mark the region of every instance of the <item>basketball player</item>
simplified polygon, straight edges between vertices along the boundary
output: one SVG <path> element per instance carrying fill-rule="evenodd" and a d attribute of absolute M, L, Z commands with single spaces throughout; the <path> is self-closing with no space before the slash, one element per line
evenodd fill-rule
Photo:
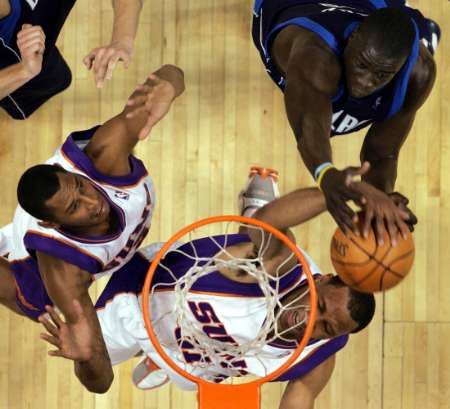
<path fill-rule="evenodd" d="M 77 335 L 79 327 L 78 317 L 73 311 L 73 300 L 77 300 L 92 332 L 92 337 L 84 341 L 90 346 L 87 358 L 93 357 L 89 365 L 76 364 L 77 374 L 89 390 L 100 392 L 107 390 L 112 380 L 112 373 L 101 335 L 97 317 L 87 290 L 94 279 L 114 272 L 130 260 L 149 230 L 155 200 L 153 184 L 143 163 L 131 154 L 139 139 L 146 137 L 152 126 L 166 115 L 174 99 L 184 91 L 183 72 L 173 65 L 165 65 L 149 76 L 144 85 L 139 85 L 128 101 L 124 111 L 102 125 L 83 131 L 73 132 L 47 163 L 30 168 L 21 176 L 17 192 L 20 205 L 16 210 L 12 225 L 12 244 L 9 256 L 10 263 L 1 258 L 0 279 L 0 302 L 12 310 L 35 320 L 45 311 L 45 305 L 54 303 L 66 315 L 70 331 Z M 100 371 L 105 374 L 104 382 L 98 382 L 95 375 Z"/>
<path fill-rule="evenodd" d="M 0 0 L 0 105 L 13 119 L 26 119 L 47 100 L 68 87 L 71 81 L 71 71 L 55 44 L 62 28 L 76 0 Z M 109 45 L 94 49 L 85 57 L 84 62 L 88 69 L 93 69 L 97 86 L 101 87 L 105 79 L 110 79 L 114 68 L 118 60 L 122 60 L 127 67 L 132 55 L 134 41 L 143 0 L 113 0 L 114 17 L 112 39 Z"/>
<path fill-rule="evenodd" d="M 356 184 L 352 190 L 345 182 L 345 173 L 333 165 L 330 137 L 354 132 L 369 126 L 361 151 L 361 162 L 368 161 L 371 166 L 363 179 L 378 189 L 390 195 L 392 200 L 403 208 L 408 199 L 393 192 L 397 173 L 397 164 L 399 152 L 413 124 L 416 113 L 428 97 L 435 81 L 436 68 L 433 56 L 440 34 L 439 27 L 416 10 L 406 6 L 404 0 L 337 0 L 324 2 L 317 0 L 256 0 L 254 6 L 253 39 L 267 71 L 272 79 L 284 93 L 287 116 L 296 138 L 299 152 L 304 162 L 324 193 L 328 210 L 342 230 L 355 229 L 356 215 L 345 202 L 363 197 L 368 201 L 363 234 L 368 234 L 371 219 L 375 218 L 375 231 L 379 244 L 383 243 L 382 237 L 385 225 L 394 244 L 399 230 L 406 234 L 405 220 L 396 210 L 394 204 L 380 191 L 373 189 L 363 191 Z M 411 226 L 418 221 L 410 211 L 407 223 Z"/>
<path fill-rule="evenodd" d="M 359 293 L 344 285 L 337 276 L 324 275 L 304 252 L 314 275 L 318 294 L 318 314 L 312 335 L 313 339 L 301 356 L 301 361 L 296 363 L 276 381 L 290 381 L 282 399 L 280 408 L 312 408 L 315 398 L 329 380 L 334 367 L 335 353 L 347 343 L 349 333 L 358 332 L 367 326 L 373 317 L 375 306 L 373 295 Z M 142 319 L 139 296 L 154 250 L 148 248 L 134 258 L 113 276 L 96 304 L 103 335 L 113 364 L 119 363 L 143 351 L 147 356 L 137 367 L 134 373 L 134 381 L 139 387 L 147 389 L 159 386 L 171 380 L 184 389 L 192 390 L 196 385 L 172 371 L 155 352 L 148 338 Z M 213 337 L 224 336 L 232 342 L 247 341 L 252 338 L 264 322 L 267 313 L 265 299 L 254 278 L 240 270 L 222 268 L 193 283 L 190 304 L 195 303 L 194 313 Z M 254 259 L 261 245 L 261 233 L 248 228 L 247 234 L 231 234 L 214 237 L 216 244 L 208 237 L 184 244 L 166 255 L 157 269 L 153 283 L 163 283 L 166 291 L 156 292 L 151 299 L 155 322 L 155 331 L 160 334 L 167 353 L 174 358 L 177 347 L 177 322 L 173 316 L 174 292 L 170 284 L 169 269 L 179 279 L 193 266 L 193 257 L 210 258 L 219 253 L 223 254 L 221 245 L 226 246 L 227 253 L 239 258 Z M 281 265 L 283 278 L 280 282 L 280 292 L 284 294 L 281 304 L 295 306 L 285 310 L 277 318 L 277 331 L 283 336 L 264 346 L 259 358 L 250 356 L 238 364 L 243 372 L 262 376 L 262 366 L 272 373 L 287 357 L 279 357 L 280 351 L 293 351 L 296 346 L 295 341 L 303 336 L 304 326 L 296 324 L 299 316 L 306 313 L 296 306 L 309 303 L 309 296 L 302 299 L 296 298 L 305 288 L 301 269 L 294 260 L 285 263 L 289 250 L 273 236 L 262 260 L 267 273 L 274 275 Z M 300 189 L 273 201 L 256 211 L 254 217 L 270 224 L 295 239 L 289 228 L 307 221 L 326 210 L 324 195 L 317 188 Z M 76 360 L 82 353 L 78 346 L 73 346 L 65 325 L 52 308 L 48 308 L 50 318 L 43 316 L 39 318 L 49 333 L 41 336 L 58 349 L 50 354 Z M 251 182 L 243 193 L 243 211 L 247 212 L 274 198 L 277 190 L 272 178 L 273 172 L 260 172 L 252 176 Z M 210 365 L 203 369 L 188 364 L 197 360 L 195 352 L 186 345 L 185 362 L 176 361 L 181 367 L 211 381 L 217 381 L 225 378 L 223 367 Z M 353 174 L 354 170 L 346 169 L 347 174 Z"/>

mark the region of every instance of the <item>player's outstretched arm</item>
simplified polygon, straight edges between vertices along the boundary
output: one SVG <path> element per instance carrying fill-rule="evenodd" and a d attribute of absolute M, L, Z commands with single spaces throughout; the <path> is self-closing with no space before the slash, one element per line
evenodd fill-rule
<path fill-rule="evenodd" d="M 111 80 L 115 65 L 121 60 L 127 69 L 133 55 L 134 43 L 139 22 L 139 19 L 143 4 L 143 0 L 112 0 L 114 15 L 113 28 L 111 40 L 109 44 L 92 49 L 83 60 L 86 67 L 94 72 L 96 86 L 99 88 L 103 87 L 105 80 Z"/>
<path fill-rule="evenodd" d="M 153 126 L 167 114 L 175 98 L 179 96 L 184 90 L 184 75 L 181 69 L 173 65 L 164 65 L 148 77 L 144 84 L 138 85 L 128 100 L 123 112 L 108 121 L 98 128 L 85 150 L 97 169 L 105 175 L 114 176 L 122 176 L 130 173 L 129 156 L 139 140 L 145 138 L 150 132 Z"/>
<path fill-rule="evenodd" d="M 289 382 L 280 401 L 279 409 L 313 409 L 315 400 L 319 394 L 327 384 L 333 372 L 335 364 L 335 356 L 333 355 L 317 367 L 301 378 Z"/>
<path fill-rule="evenodd" d="M 64 357 L 75 361 L 75 372 L 81 383 L 90 391 L 96 393 L 105 393 L 109 388 L 113 380 L 113 373 L 110 361 L 102 335 L 97 315 L 88 292 L 88 288 L 91 281 L 91 274 L 75 266 L 41 252 L 37 252 L 39 268 L 49 296 L 65 317 L 64 325 L 53 316 L 52 320 L 59 330 L 63 331 L 60 341 L 56 334 L 49 331 L 54 344 L 59 349 L 51 355 Z M 41 324 L 45 318 L 41 317 Z M 67 341 L 61 344 L 61 340 Z"/>
<path fill-rule="evenodd" d="M 305 164 L 312 175 L 320 184 L 325 196 L 328 210 L 342 230 L 355 230 L 354 213 L 346 203 L 349 200 L 359 201 L 362 195 L 345 184 L 345 175 L 343 170 L 339 170 L 332 166 L 332 153 L 330 139 L 332 116 L 332 99 L 338 91 L 339 81 L 342 74 L 340 64 L 335 55 L 324 42 L 313 33 L 298 27 L 292 27 L 284 30 L 278 35 L 273 48 L 278 61 L 286 61 L 285 65 L 281 67 L 285 74 L 286 80 L 284 95 L 287 116 L 296 138 L 299 152 Z M 319 177 L 321 170 L 324 174 Z M 283 49 L 285 54 L 283 59 Z"/>

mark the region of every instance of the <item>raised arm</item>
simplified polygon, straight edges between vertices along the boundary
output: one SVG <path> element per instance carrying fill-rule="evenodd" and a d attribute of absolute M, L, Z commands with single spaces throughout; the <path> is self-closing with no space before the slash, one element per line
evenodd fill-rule
<path fill-rule="evenodd" d="M 110 44 L 96 48 L 90 51 L 83 61 L 88 69 L 93 69 L 95 77 L 95 82 L 98 88 L 103 87 L 104 81 L 112 78 L 113 71 L 118 61 L 122 61 L 127 69 L 132 58 L 134 47 L 134 43 L 139 22 L 139 19 L 143 4 L 143 0 L 112 0 L 112 4 L 114 13 L 113 30 Z"/>
<path fill-rule="evenodd" d="M 334 355 L 301 378 L 289 382 L 285 390 L 281 399 L 279 409 L 313 409 L 315 400 L 326 385 L 331 377 L 335 364 L 335 357 Z"/>
<path fill-rule="evenodd" d="M 383 122 L 372 125 L 367 134 L 362 147 L 361 154 L 361 161 L 369 161 L 372 167 L 363 179 L 379 189 L 387 193 L 393 192 L 397 174 L 397 166 L 399 153 L 401 148 L 409 133 L 415 119 L 416 112 L 421 107 L 428 97 L 434 84 L 436 76 L 436 66 L 433 57 L 423 45 L 421 45 L 419 58 L 413 70 L 409 84 L 404 106 L 398 113 L 391 118 Z"/>
<path fill-rule="evenodd" d="M 123 111 L 118 115 L 108 121 L 97 130 L 86 148 L 86 153 L 92 160 L 96 168 L 105 175 L 114 176 L 122 176 L 130 173 L 129 156 L 139 140 L 146 137 L 154 125 L 162 119 L 168 112 L 174 99 L 184 91 L 184 74 L 178 67 L 171 65 L 164 65 L 148 77 L 147 81 L 143 85 L 139 85 L 130 97 Z"/>
<path fill-rule="evenodd" d="M 69 338 L 73 342 L 74 348 L 69 352 L 62 350 L 56 355 L 74 360 L 75 372 L 81 383 L 90 391 L 96 393 L 105 393 L 109 388 L 113 379 L 112 367 L 101 332 L 100 325 L 92 302 L 88 293 L 88 288 L 91 281 L 91 274 L 75 266 L 41 252 L 37 252 L 39 270 L 49 295 L 53 302 L 63 314 L 66 320 L 65 330 L 69 333 Z M 43 322 L 43 316 L 40 321 Z"/>
<path fill-rule="evenodd" d="M 339 80 L 342 74 L 340 64 L 335 55 L 322 40 L 312 33 L 302 28 L 293 26 L 287 28 L 277 36 L 273 49 L 276 59 L 285 75 L 286 83 L 284 94 L 285 104 L 288 119 L 295 135 L 299 152 L 307 168 L 313 176 L 317 178 L 317 171 L 332 162 L 332 152 L 330 142 L 330 138 L 332 118 L 332 99 L 338 90 Z M 328 210 L 342 230 L 355 229 L 352 220 L 354 213 L 346 203 L 349 200 L 360 200 L 361 195 L 346 186 L 344 172 L 330 167 L 321 179 L 321 187 L 325 195 Z"/>
<path fill-rule="evenodd" d="M 0 70 L 0 99 L 4 98 L 22 86 L 40 73 L 42 66 L 43 55 L 45 48 L 45 34 L 40 26 L 33 26 L 29 24 L 24 24 L 17 35 L 17 43 L 20 53 L 21 61 L 17 63 Z"/>

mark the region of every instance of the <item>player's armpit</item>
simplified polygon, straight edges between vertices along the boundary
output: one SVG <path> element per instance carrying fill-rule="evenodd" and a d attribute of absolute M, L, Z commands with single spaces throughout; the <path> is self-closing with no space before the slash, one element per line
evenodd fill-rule
<path fill-rule="evenodd" d="M 61 260 L 38 251 L 37 255 L 39 270 L 48 293 L 53 302 L 63 314 L 65 318 L 70 339 L 76 350 L 83 350 L 85 358 L 83 362 L 75 362 L 75 372 L 82 383 L 90 392 L 103 393 L 109 389 L 113 379 L 113 374 L 97 315 L 87 289 L 91 281 L 91 275 L 78 267 Z M 74 300 L 78 301 L 81 311 L 75 307 Z"/>
<path fill-rule="evenodd" d="M 327 384 L 333 372 L 335 364 L 335 356 L 333 355 L 317 367 L 301 378 L 289 382 L 281 399 L 279 409 L 313 409 L 315 400 L 319 394 Z"/>

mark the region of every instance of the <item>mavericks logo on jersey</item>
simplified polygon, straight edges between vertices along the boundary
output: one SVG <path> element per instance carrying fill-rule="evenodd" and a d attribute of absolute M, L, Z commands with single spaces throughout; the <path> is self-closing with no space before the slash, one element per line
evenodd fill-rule
<path fill-rule="evenodd" d="M 363 124 L 372 120 L 368 119 L 360 121 L 356 118 L 350 115 L 345 113 L 344 110 L 341 110 L 333 114 L 332 119 L 332 131 L 338 134 L 347 133 L 358 127 Z"/>

